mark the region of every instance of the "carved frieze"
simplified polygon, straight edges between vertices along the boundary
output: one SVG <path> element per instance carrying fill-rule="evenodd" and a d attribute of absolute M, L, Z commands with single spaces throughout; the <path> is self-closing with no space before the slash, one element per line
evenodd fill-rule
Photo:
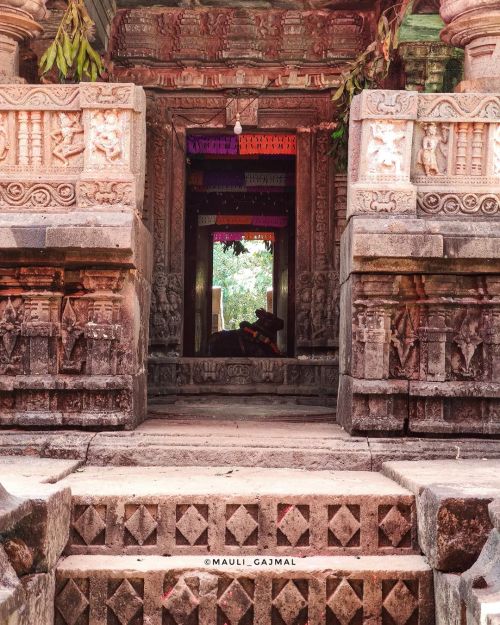
<path fill-rule="evenodd" d="M 471 192 L 455 193 L 436 191 L 419 192 L 417 196 L 417 206 L 418 212 L 424 216 L 446 216 L 450 217 L 457 216 L 474 216 L 479 215 L 484 218 L 498 216 L 500 209 L 500 194 Z"/>
<path fill-rule="evenodd" d="M 424 121 L 436 121 L 447 122 L 463 120 L 468 122 L 479 121 L 496 121 L 500 116 L 500 96 L 489 94 L 467 93 L 459 94 L 420 94 L 418 97 L 418 119 Z"/>

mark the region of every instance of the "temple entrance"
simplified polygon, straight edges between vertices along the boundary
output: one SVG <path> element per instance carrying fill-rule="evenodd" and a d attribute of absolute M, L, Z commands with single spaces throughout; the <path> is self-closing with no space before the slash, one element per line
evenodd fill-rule
<path fill-rule="evenodd" d="M 148 390 L 151 397 L 212 394 L 335 397 L 338 377 L 338 343 L 339 245 L 345 217 L 345 177 L 335 177 L 330 152 L 332 125 L 324 120 L 332 119 L 331 93 L 266 93 L 237 97 L 233 93 L 177 93 L 151 93 L 147 102 L 150 118 L 144 218 L 154 236 L 154 257 L 149 351 Z M 218 321 L 216 288 L 224 285 L 214 284 L 214 255 L 221 243 L 229 247 L 260 239 L 271 247 L 272 263 L 272 291 L 265 305 L 286 322 L 278 337 L 282 357 L 207 357 L 207 340 Z M 233 132 L 236 111 L 245 111 L 241 118 L 244 133 L 238 138 Z"/>
<path fill-rule="evenodd" d="M 242 321 L 254 322 L 256 309 L 261 308 L 284 320 L 284 329 L 278 332 L 277 343 L 281 356 L 294 356 L 294 317 L 293 310 L 295 242 L 295 193 L 296 139 L 294 134 L 267 134 L 249 133 L 240 138 L 234 135 L 187 135 L 185 263 L 184 356 L 207 356 L 207 341 L 212 332 L 227 329 L 237 329 Z"/>

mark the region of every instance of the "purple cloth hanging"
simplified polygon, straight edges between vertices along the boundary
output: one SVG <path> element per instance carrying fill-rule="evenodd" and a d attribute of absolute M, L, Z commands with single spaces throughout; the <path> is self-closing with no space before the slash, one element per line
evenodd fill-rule
<path fill-rule="evenodd" d="M 205 187 L 245 187 L 245 176 L 243 172 L 221 171 L 205 171 L 203 181 Z"/>
<path fill-rule="evenodd" d="M 227 155 L 238 155 L 238 138 L 234 135 L 219 135 L 215 136 L 195 135 L 187 135 L 187 154 L 204 154 Z"/>

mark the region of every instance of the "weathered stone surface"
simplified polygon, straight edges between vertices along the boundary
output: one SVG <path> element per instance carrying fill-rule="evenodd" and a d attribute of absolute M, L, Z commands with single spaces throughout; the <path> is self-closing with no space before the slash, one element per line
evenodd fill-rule
<path fill-rule="evenodd" d="M 22 576 L 28 574 L 33 568 L 34 555 L 32 551 L 22 539 L 15 537 L 6 540 L 3 544 L 3 548 L 13 568 L 18 576 Z"/>
<path fill-rule="evenodd" d="M 244 466 L 283 467 L 313 469 L 356 470 L 370 470 L 371 466 L 369 446 L 365 438 L 351 438 L 336 425 L 323 423 L 291 424 L 267 424 L 265 429 L 257 422 L 227 422 L 207 421 L 195 423 L 169 422 L 159 419 L 152 419 L 145 422 L 133 432 L 101 432 L 96 435 L 88 451 L 87 462 L 94 465 L 185 466 Z"/>
<path fill-rule="evenodd" d="M 478 559 L 469 570 L 462 575 L 460 581 L 460 596 L 466 607 L 466 613 L 467 623 L 474 625 L 480 625 L 487 622 L 489 616 L 500 617 L 500 532 L 493 528 L 484 546 Z"/>
<path fill-rule="evenodd" d="M 457 460 L 456 461 L 412 462 L 389 462 L 383 466 L 383 473 L 414 492 L 417 498 L 418 532 L 420 546 L 434 568 L 446 572 L 460 572 L 469 568 L 476 560 L 492 528 L 488 510 L 489 503 L 500 494 L 500 460 Z"/>
<path fill-rule="evenodd" d="M 30 572 L 47 572 L 53 569 L 67 542 L 69 534 L 71 499 L 71 493 L 69 488 L 58 485 L 40 484 L 36 485 L 19 480 L 17 486 L 11 481 L 12 490 L 30 501 L 32 505 L 32 513 L 15 526 L 15 538 L 21 540 L 26 544 L 33 555 L 33 565 Z"/>
<path fill-rule="evenodd" d="M 462 608 L 459 591 L 460 579 L 460 575 L 449 573 L 443 573 L 439 571 L 434 571 L 435 618 L 436 625 L 464 625 L 462 619 Z"/>
<path fill-rule="evenodd" d="M 208 467 L 87 467 L 83 471 L 69 476 L 60 484 L 71 488 L 73 501 L 71 537 L 66 554 L 156 554 L 163 555 L 196 554 L 287 554 L 291 555 L 406 554 L 416 553 L 416 531 L 413 495 L 379 474 L 362 471 L 304 471 L 284 469 Z"/>
<path fill-rule="evenodd" d="M 2 139 L 0 159 L 0 246 L 5 263 L 0 268 L 0 331 L 3 337 L 0 373 L 0 424 L 22 426 L 77 426 L 132 427 L 144 418 L 146 376 L 144 363 L 147 344 L 147 313 L 149 309 L 152 238 L 141 219 L 145 169 L 145 96 L 142 89 L 131 84 L 119 85 L 83 83 L 79 85 L 0 86 L 0 135 Z"/>
<path fill-rule="evenodd" d="M 2 458 L 7 457 L 37 458 L 42 457 L 58 459 L 64 459 L 85 460 L 90 441 L 95 437 L 95 433 L 80 432 L 75 430 L 55 431 L 39 430 L 32 432 L 15 429 L 0 430 L 0 451 Z"/>
<path fill-rule="evenodd" d="M 500 178 L 498 128 L 499 97 L 495 94 L 425 94 L 366 90 L 353 101 L 351 120 L 347 223 L 341 242 L 340 374 L 338 408 L 338 421 L 351 433 L 378 431 L 465 435 L 500 434 L 500 409 L 499 362 L 497 353 L 500 261 Z M 450 13 L 459 0 L 443 4 Z"/>
<path fill-rule="evenodd" d="M 254 564 L 251 555 L 252 564 L 245 566 L 241 559 L 222 566 L 216 564 L 217 557 L 210 558 L 191 556 L 167 558 L 152 556 L 69 556 L 58 564 L 56 587 L 56 625 L 64 625 L 76 622 L 79 615 L 90 613 L 89 625 L 98 625 L 94 610 L 99 609 L 104 618 L 116 618 L 123 624 L 134 623 L 134 617 L 151 622 L 187 622 L 196 615 L 201 623 L 258 623 L 262 625 L 303 623 L 367 621 L 405 624 L 428 625 L 433 622 L 432 573 L 421 556 L 370 556 L 360 559 L 352 557 L 295 558 L 295 566 Z"/>
<path fill-rule="evenodd" d="M 2 484 L 0 484 L 0 533 L 4 533 L 11 529 L 12 527 L 31 512 L 32 506 L 30 502 L 24 499 L 15 496 L 8 492 Z"/>
<path fill-rule="evenodd" d="M 25 594 L 26 600 L 24 608 L 24 612 L 21 621 L 21 625 L 53 625 L 54 621 L 55 578 L 55 570 L 48 573 L 42 573 L 26 576 L 21 579 Z"/>
<path fill-rule="evenodd" d="M 21 625 L 21 619 L 24 608 L 25 593 L 22 586 L 1 545 L 0 546 L 0 623 L 7 625 Z"/>
<path fill-rule="evenodd" d="M 55 483 L 74 471 L 82 464 L 81 461 L 67 460 L 62 460 L 50 458 L 44 458 L 25 456 L 8 456 L 0 455 L 0 478 L 3 485 L 14 492 L 21 483 L 32 486 L 36 483 Z M 4 453 L 3 448 L 0 453 Z M 35 432 L 32 436 L 36 436 Z"/>

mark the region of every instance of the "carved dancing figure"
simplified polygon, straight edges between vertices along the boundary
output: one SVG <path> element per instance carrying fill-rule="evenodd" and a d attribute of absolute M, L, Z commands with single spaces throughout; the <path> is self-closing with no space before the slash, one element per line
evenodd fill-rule
<path fill-rule="evenodd" d="M 122 132 L 120 127 L 118 115 L 114 110 L 109 110 L 99 115 L 98 121 L 95 125 L 95 136 L 93 142 L 95 149 L 104 153 L 106 160 L 110 161 L 114 160 L 120 156 L 122 152 L 121 143 Z"/>
<path fill-rule="evenodd" d="M 4 160 L 6 157 L 10 147 L 8 142 L 8 138 L 7 133 L 5 129 L 3 116 L 0 116 L 0 161 Z"/>
<path fill-rule="evenodd" d="M 438 149 L 442 149 L 442 145 L 448 142 L 447 129 L 440 134 L 436 123 L 432 122 L 424 125 L 424 130 L 425 134 L 422 140 L 422 146 L 418 153 L 417 159 L 417 163 L 422 166 L 427 176 L 432 175 L 437 175 L 441 174 L 437 159 L 437 153 Z"/>
<path fill-rule="evenodd" d="M 65 166 L 69 165 L 68 158 L 83 152 L 85 146 L 83 141 L 74 142 L 77 135 L 83 134 L 84 130 L 78 118 L 78 114 L 73 116 L 62 111 L 59 115 L 59 122 L 60 128 L 50 135 L 56 141 L 56 145 L 52 152 L 55 157 L 63 162 Z"/>
<path fill-rule="evenodd" d="M 371 164 L 371 171 L 378 173 L 385 173 L 392 172 L 399 174 L 401 170 L 402 154 L 402 149 L 401 142 L 405 139 L 405 134 L 402 130 L 398 130 L 393 123 L 380 122 L 373 124 L 372 131 L 372 137 L 368 149 L 368 157 Z"/>
<path fill-rule="evenodd" d="M 496 127 L 493 138 L 493 142 L 494 144 L 493 148 L 494 168 L 494 174 L 498 176 L 500 173 L 500 123 Z"/>

